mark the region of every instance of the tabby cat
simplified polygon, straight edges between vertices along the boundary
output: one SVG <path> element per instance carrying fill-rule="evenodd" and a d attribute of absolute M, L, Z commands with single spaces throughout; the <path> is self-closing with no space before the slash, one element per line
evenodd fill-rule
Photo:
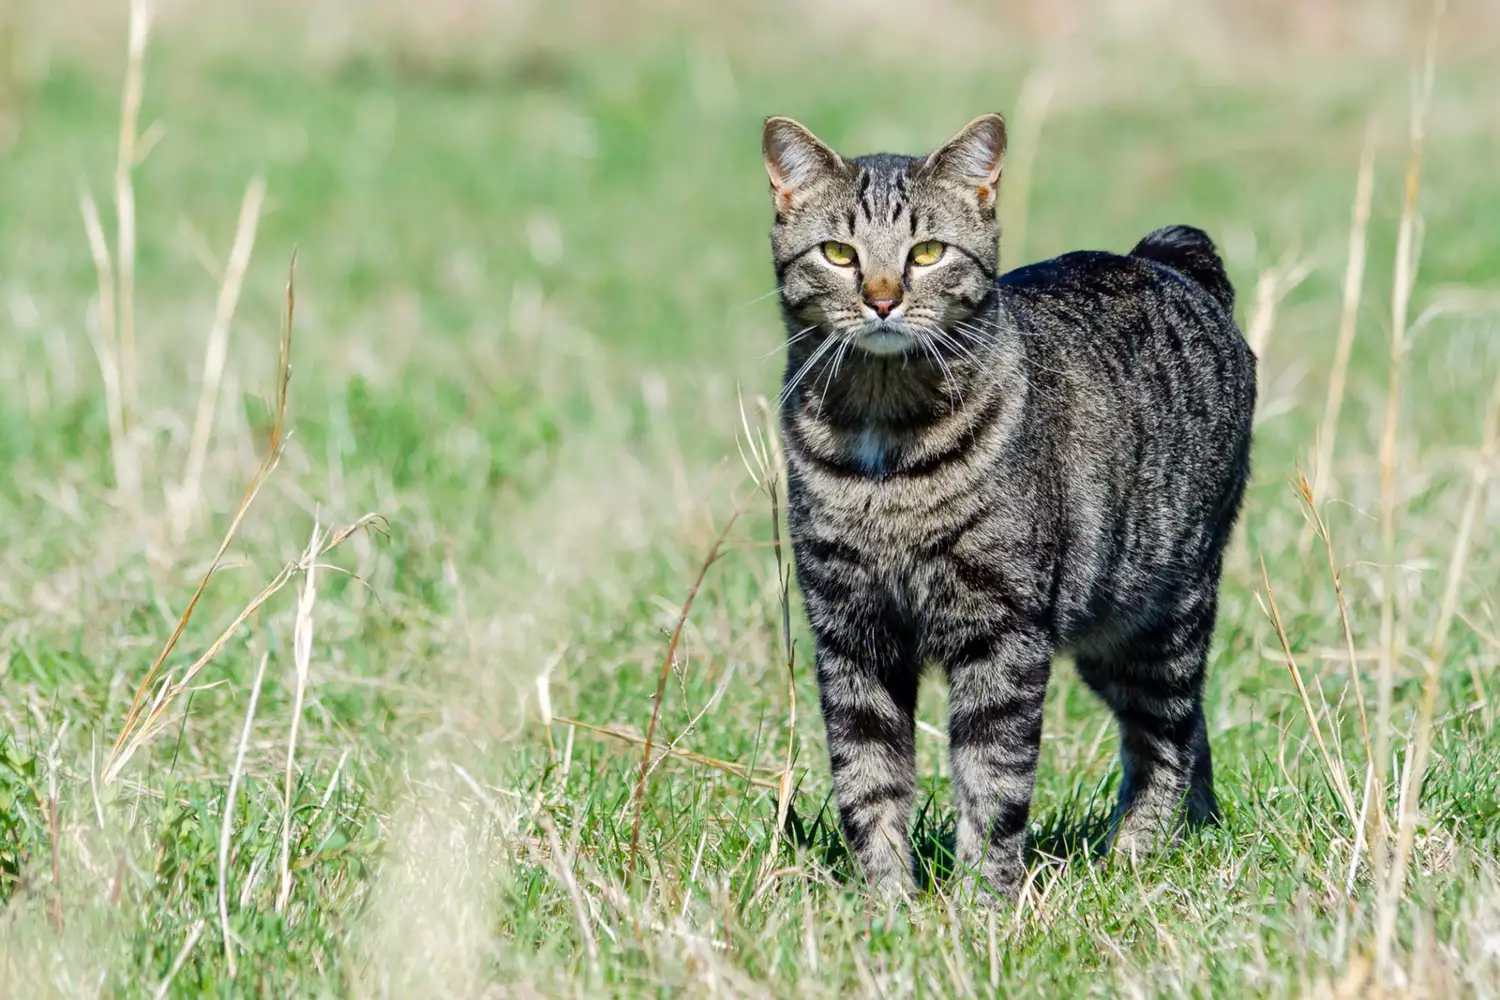
<path fill-rule="evenodd" d="M 957 860 L 986 896 L 1014 897 L 1024 872 L 1023 847 L 1041 735 L 1043 698 L 1055 654 L 1070 653 L 1082 678 L 1115 712 L 1124 773 L 1112 833 L 1114 850 L 1136 855 L 1176 838 L 1184 822 L 1213 822 L 1217 811 L 1201 696 L 1223 556 L 1247 484 L 1256 362 L 1232 317 L 1234 293 L 1210 238 L 1197 229 L 1177 225 L 1147 235 L 1128 255 L 1081 251 L 999 275 L 996 198 L 1005 146 L 1004 120 L 987 114 L 926 157 L 880 154 L 844 159 L 791 118 L 770 118 L 764 126 L 763 151 L 775 208 L 771 244 L 789 338 L 781 418 L 788 459 L 789 527 L 816 648 L 816 670 L 842 829 L 866 879 L 885 890 L 903 892 L 915 886 L 908 830 L 914 787 L 914 712 L 921 669 L 930 662 L 947 672 Z"/>

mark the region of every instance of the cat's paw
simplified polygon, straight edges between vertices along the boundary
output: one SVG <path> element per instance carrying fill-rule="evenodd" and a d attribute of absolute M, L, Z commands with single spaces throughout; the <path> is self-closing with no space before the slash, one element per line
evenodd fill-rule
<path fill-rule="evenodd" d="M 1132 822 L 1128 816 L 1113 832 L 1107 851 L 1111 857 L 1134 864 L 1140 862 L 1173 846 L 1181 837 L 1180 829 L 1177 825 L 1164 822 Z"/>
<path fill-rule="evenodd" d="M 1026 876 L 1024 868 L 1018 865 L 987 865 L 984 872 L 971 871 L 962 876 L 955 896 L 956 900 L 990 909 L 1009 910 L 1014 907 Z"/>
<path fill-rule="evenodd" d="M 910 872 L 889 872 L 867 882 L 872 896 L 888 904 L 906 903 L 917 894 L 917 887 L 914 879 Z"/>

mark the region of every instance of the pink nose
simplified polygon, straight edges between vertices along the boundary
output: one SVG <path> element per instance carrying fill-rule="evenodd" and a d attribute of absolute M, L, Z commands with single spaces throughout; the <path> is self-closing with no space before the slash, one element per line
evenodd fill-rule
<path fill-rule="evenodd" d="M 875 299 L 865 299 L 866 304 L 876 311 L 881 318 L 886 318 L 893 309 L 900 304 L 901 298 L 877 298 Z"/>

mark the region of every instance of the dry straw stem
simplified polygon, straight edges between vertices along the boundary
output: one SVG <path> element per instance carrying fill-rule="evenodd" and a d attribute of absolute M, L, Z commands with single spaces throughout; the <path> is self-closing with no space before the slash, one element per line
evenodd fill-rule
<path fill-rule="evenodd" d="M 162 674 L 163 664 L 181 636 L 254 499 L 278 463 L 283 443 L 290 371 L 291 336 L 295 298 L 294 291 L 295 253 L 287 285 L 286 311 L 280 350 L 277 404 L 265 456 L 245 492 L 212 562 L 163 648 L 140 685 L 105 768 L 105 783 L 113 782 L 133 754 L 157 732 L 166 711 L 177 697 L 187 692 L 198 673 L 213 659 L 238 629 L 254 613 L 298 574 L 312 572 L 321 558 L 345 542 L 354 533 L 367 529 L 386 534 L 389 526 L 381 515 L 370 513 L 328 534 L 317 548 L 306 552 L 298 560 L 287 564 L 237 616 L 200 657 L 177 679 Z M 153 689 L 155 693 L 147 706 L 147 696 Z"/>
<path fill-rule="evenodd" d="M 202 383 L 184 475 L 178 493 L 180 508 L 177 522 L 179 534 L 186 530 L 188 506 L 198 494 L 207 453 L 212 436 L 228 349 L 230 327 L 253 249 L 266 187 L 264 179 L 258 175 L 247 184 L 231 250 L 221 282 L 215 312 L 206 347 Z"/>
<path fill-rule="evenodd" d="M 652 715 L 646 732 L 635 793 L 628 870 L 633 875 L 636 868 L 641 823 L 648 776 L 651 768 L 651 753 L 660 717 L 667 682 L 685 623 L 709 569 L 719 558 L 727 535 L 744 511 L 748 502 L 748 498 L 737 505 L 714 541 L 686 597 L 669 643 L 654 699 Z"/>
<path fill-rule="evenodd" d="M 1311 266 L 1305 261 L 1299 259 L 1289 250 L 1277 264 L 1262 271 L 1257 283 L 1254 300 L 1245 336 L 1252 351 L 1258 359 L 1263 358 L 1274 326 L 1277 309 L 1282 299 L 1303 282 L 1311 271 Z"/>
<path fill-rule="evenodd" d="M 296 256 L 294 251 L 289 268 L 284 319 L 278 359 L 277 400 L 265 455 L 246 488 L 218 550 L 171 634 L 139 686 L 105 769 L 106 784 L 113 781 L 128 758 L 148 734 L 139 727 L 148 691 L 157 686 L 158 677 L 167 657 L 175 647 L 248 511 L 280 458 L 283 441 L 288 388 L 291 374 L 290 357 L 295 301 L 295 270 Z M 226 632 L 174 687 L 179 692 L 227 639 L 230 633 Z M 170 702 L 169 690 L 163 683 L 150 710 L 150 719 L 154 721 Z M 275 591 L 269 588 L 236 621 L 231 630 Z M 285 581 L 280 575 L 273 585 L 276 590 Z"/>
<path fill-rule="evenodd" d="M 1478 456 L 1472 467 L 1469 492 L 1462 512 L 1439 612 L 1429 643 L 1429 679 L 1441 660 L 1453 620 L 1457 614 L 1459 592 L 1461 588 L 1474 529 L 1483 506 L 1486 491 L 1500 447 L 1500 372 L 1492 388 Z"/>
<path fill-rule="evenodd" d="M 1500 373 L 1497 373 L 1483 429 L 1481 450 L 1472 468 L 1470 483 L 1453 548 L 1440 609 L 1425 660 L 1425 675 L 1418 717 L 1404 773 L 1400 797 L 1402 808 L 1395 851 L 1385 888 L 1385 899 L 1395 900 L 1399 897 L 1415 835 L 1419 793 L 1426 769 L 1431 746 L 1434 714 L 1440 683 L 1440 672 L 1463 581 L 1476 523 L 1483 505 L 1489 480 L 1500 444 Z M 1381 930 L 1383 934 L 1393 933 L 1384 924 L 1385 913 L 1383 909 Z M 1393 901 L 1389 908 L 1393 918 Z"/>
<path fill-rule="evenodd" d="M 548 839 L 551 867 L 568 892 L 585 945 L 592 981 L 597 983 L 600 979 L 599 952 L 589 908 L 573 871 L 573 862 L 563 849 L 554 824 L 545 816 L 540 817 Z"/>
<path fill-rule="evenodd" d="M 157 988 L 154 994 L 155 1000 L 165 1000 L 169 995 L 172 982 L 180 971 L 205 929 L 206 921 L 200 919 L 194 922 L 187 937 L 175 958 L 167 974 Z"/>
<path fill-rule="evenodd" d="M 155 735 L 163 722 L 162 716 L 175 699 L 188 691 L 194 678 L 222 649 L 243 623 L 298 574 L 310 572 L 324 556 L 340 545 L 357 531 L 368 529 L 387 535 L 388 527 L 382 515 L 371 513 L 333 532 L 311 558 L 304 557 L 287 564 L 237 616 L 219 635 L 206 651 L 188 667 L 179 680 L 163 677 L 149 711 L 138 713 L 130 728 L 123 730 L 105 773 L 106 783 L 112 781 L 132 756 Z"/>
<path fill-rule="evenodd" d="M 1439 0 L 1434 5 L 1410 121 L 1410 150 L 1406 168 L 1402 211 L 1398 230 L 1394 276 L 1388 393 L 1380 446 L 1382 556 L 1385 568 L 1382 592 L 1379 703 L 1380 718 L 1376 762 L 1379 787 L 1387 787 L 1384 770 L 1391 745 L 1391 706 L 1398 641 L 1396 615 L 1396 514 L 1397 454 L 1402 376 L 1405 360 L 1408 310 L 1418 268 L 1417 227 L 1425 121 L 1432 93 L 1438 29 L 1445 3 Z M 1421 771 L 1425 769 L 1425 743 L 1431 737 L 1431 701 L 1435 701 L 1438 664 L 1429 661 L 1416 734 L 1408 748 L 1404 780 L 1398 807 L 1398 842 L 1379 901 L 1376 924 L 1376 969 L 1383 977 L 1391 967 L 1391 951 L 1417 809 L 1416 796 L 1407 792 L 1420 788 Z M 1385 855 L 1388 845 L 1383 842 L 1373 846 L 1377 856 Z"/>
<path fill-rule="evenodd" d="M 1278 609 L 1263 555 L 1260 560 L 1266 599 L 1263 609 L 1272 623 L 1282 647 L 1286 663 L 1309 721 L 1313 736 L 1333 788 L 1338 797 L 1353 830 L 1357 833 L 1359 826 L 1359 811 L 1349 784 L 1346 768 L 1342 760 L 1336 761 L 1325 740 L 1319 711 L 1314 708 L 1293 653 Z"/>
<path fill-rule="evenodd" d="M 301 560 L 304 567 L 304 585 L 298 600 L 293 637 L 296 684 L 285 771 L 283 824 L 280 857 L 280 887 L 276 903 L 276 913 L 283 913 L 292 891 L 292 879 L 289 866 L 293 789 L 296 747 L 309 675 L 313 634 L 313 612 L 316 601 L 316 571 L 321 529 L 315 520 L 310 539 Z"/>
<path fill-rule="evenodd" d="M 127 64 L 122 96 L 119 139 L 114 179 L 116 209 L 119 294 L 119 336 L 122 384 L 126 413 L 133 415 L 138 405 L 138 369 L 134 306 L 134 290 L 136 239 L 136 221 L 132 174 L 136 163 L 139 119 L 143 86 L 143 67 L 150 22 L 147 0 L 132 0 L 129 23 Z"/>
<path fill-rule="evenodd" d="M 269 654 L 265 651 L 262 655 L 255 675 L 226 796 L 220 834 L 218 856 L 218 881 L 217 892 L 219 915 L 228 972 L 232 980 L 237 974 L 236 962 L 233 946 L 233 936 L 229 926 L 228 901 L 229 851 L 233 825 L 234 810 L 254 719 Z"/>
<path fill-rule="evenodd" d="M 121 391 L 119 354 L 116 333 L 115 281 L 112 261 L 96 204 L 90 192 L 85 187 L 79 194 L 80 210 L 96 273 L 98 289 L 98 325 L 92 339 L 103 382 L 116 489 L 126 496 L 136 496 L 138 474 L 126 439 Z"/>
<path fill-rule="evenodd" d="M 660 756 L 668 756 L 716 769 L 759 787 L 774 789 L 780 786 L 780 772 L 762 769 L 758 775 L 756 769 L 740 763 L 721 759 L 669 746 L 660 751 Z M 644 737 L 618 729 L 598 726 L 564 716 L 553 716 L 551 722 L 581 729 L 639 746 L 646 744 Z"/>
<path fill-rule="evenodd" d="M 777 579 L 777 595 L 785 661 L 788 674 L 788 693 L 789 705 L 786 754 L 778 786 L 777 813 L 777 829 L 784 832 L 795 786 L 793 780 L 796 746 L 797 709 L 795 675 L 795 648 L 792 640 L 790 602 L 790 567 L 785 558 L 780 529 L 779 474 L 782 458 L 775 430 L 775 415 L 765 397 L 757 397 L 757 403 L 765 423 L 764 436 L 751 431 L 743 400 L 740 395 L 739 406 L 745 438 L 740 453 L 752 478 L 766 494 L 770 504 L 772 545 Z"/>
<path fill-rule="evenodd" d="M 1016 263 L 1024 263 L 1029 204 L 1029 194 L 1040 137 L 1055 91 L 1055 84 L 1051 75 L 1041 70 L 1032 70 L 1024 80 L 1016 103 L 1014 139 L 1007 144 L 1014 150 L 1001 192 L 1006 251 Z"/>
<path fill-rule="evenodd" d="M 1296 483 L 1301 501 L 1315 536 L 1322 542 L 1337 603 L 1354 694 L 1367 770 L 1367 779 L 1361 815 L 1382 831 L 1385 823 L 1384 790 L 1375 786 L 1374 754 L 1366 705 L 1365 688 L 1353 635 L 1351 619 L 1330 529 L 1313 499 L 1314 488 L 1308 484 L 1306 478 L 1299 473 Z M 1361 828 L 1370 843 L 1376 839 L 1362 821 Z M 1373 801 L 1374 815 L 1370 815 L 1367 807 Z M 1357 853 L 1351 865 L 1357 864 Z"/>
<path fill-rule="evenodd" d="M 1392 697 L 1398 648 L 1396 595 L 1397 583 L 1397 495 L 1399 430 L 1409 308 L 1419 263 L 1417 243 L 1418 213 L 1425 120 L 1431 96 L 1438 24 L 1445 4 L 1440 0 L 1435 5 L 1424 59 L 1410 120 L 1410 149 L 1405 172 L 1402 210 L 1398 228 L 1391 305 L 1392 310 L 1387 395 L 1379 449 L 1381 492 L 1381 537 L 1383 568 L 1380 637 L 1380 667 L 1377 691 L 1379 724 L 1375 742 L 1375 761 L 1379 787 L 1388 787 L 1387 772 L 1392 741 Z M 1384 926 L 1387 918 L 1394 929 L 1394 913 L 1382 913 L 1376 965 L 1385 969 L 1390 932 Z M 1378 857 L 1384 855 L 1387 844 L 1375 845 Z M 1391 909 L 1396 901 L 1388 900 Z"/>
<path fill-rule="evenodd" d="M 1346 268 L 1343 281 L 1341 312 L 1335 353 L 1317 443 L 1310 502 L 1316 509 L 1325 501 L 1348 370 L 1356 329 L 1366 263 L 1368 224 L 1373 196 L 1375 126 L 1372 121 L 1366 130 L 1357 177 L 1352 212 Z"/>
<path fill-rule="evenodd" d="M 47 818 L 51 865 L 51 881 L 52 897 L 49 904 L 49 914 L 55 933 L 62 934 L 64 930 L 64 921 L 62 909 L 62 874 L 60 852 L 60 843 L 61 835 L 58 812 L 59 800 L 57 792 L 54 787 L 44 803 Z"/>

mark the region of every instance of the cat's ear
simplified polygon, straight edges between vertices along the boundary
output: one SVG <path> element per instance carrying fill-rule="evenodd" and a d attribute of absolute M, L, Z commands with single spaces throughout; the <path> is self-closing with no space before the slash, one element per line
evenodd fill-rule
<path fill-rule="evenodd" d="M 1006 147 L 1006 126 L 1000 114 L 987 114 L 974 119 L 943 146 L 928 156 L 923 168 L 926 172 L 974 189 L 981 208 L 991 209 L 994 205 Z"/>
<path fill-rule="evenodd" d="M 778 212 L 793 207 L 797 192 L 819 177 L 842 170 L 844 165 L 842 159 L 802 124 L 788 117 L 770 117 L 764 124 L 762 143 L 764 160 Z"/>

